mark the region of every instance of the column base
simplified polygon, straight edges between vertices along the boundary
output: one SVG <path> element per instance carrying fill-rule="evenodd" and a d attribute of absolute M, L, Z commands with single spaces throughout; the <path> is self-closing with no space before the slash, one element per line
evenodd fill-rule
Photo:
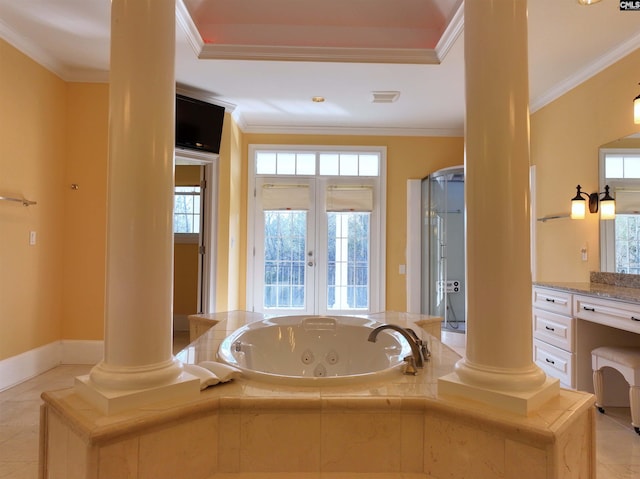
<path fill-rule="evenodd" d="M 438 379 L 438 396 L 453 396 L 471 400 L 485 404 L 500 410 L 506 411 L 525 416 L 538 409 L 546 402 L 559 394 L 559 380 L 547 377 L 543 384 L 531 390 L 519 391 L 506 391 L 487 388 L 462 382 L 456 373 L 451 373 Z"/>
<path fill-rule="evenodd" d="M 90 379 L 90 375 L 76 377 L 74 388 L 78 395 L 95 407 L 104 415 L 116 414 L 122 411 L 139 408 L 143 406 L 164 401 L 180 399 L 186 400 L 198 398 L 200 391 L 200 380 L 187 372 L 183 372 L 174 379 L 168 383 L 135 390 L 109 389 L 98 385 Z"/>

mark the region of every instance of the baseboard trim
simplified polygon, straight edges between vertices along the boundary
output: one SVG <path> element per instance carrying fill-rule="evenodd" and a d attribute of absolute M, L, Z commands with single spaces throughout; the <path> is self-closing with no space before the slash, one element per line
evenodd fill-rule
<path fill-rule="evenodd" d="M 61 340 L 39 347 L 0 361 L 0 391 L 10 388 L 19 384 L 61 364 L 95 364 L 102 359 L 104 350 L 103 341 L 77 340 Z"/>

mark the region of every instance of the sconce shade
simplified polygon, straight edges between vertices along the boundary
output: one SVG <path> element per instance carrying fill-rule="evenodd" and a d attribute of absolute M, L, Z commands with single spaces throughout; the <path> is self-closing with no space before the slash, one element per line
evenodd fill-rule
<path fill-rule="evenodd" d="M 634 100 L 633 104 L 634 106 L 634 123 L 636 124 L 640 124 L 640 95 L 638 95 Z"/>
<path fill-rule="evenodd" d="M 586 211 L 586 202 L 582 195 L 581 191 L 581 187 L 579 184 L 577 187 L 577 193 L 575 197 L 571 201 L 571 219 L 584 219 Z"/>
<path fill-rule="evenodd" d="M 578 0 L 578 3 L 582 5 L 589 5 L 597 3 L 602 0 Z"/>
<path fill-rule="evenodd" d="M 600 218 L 603 220 L 609 220 L 615 218 L 615 202 L 614 198 L 610 196 L 609 191 L 609 187 L 608 184 L 605 188 L 604 196 L 600 201 L 600 205 L 601 209 Z"/>

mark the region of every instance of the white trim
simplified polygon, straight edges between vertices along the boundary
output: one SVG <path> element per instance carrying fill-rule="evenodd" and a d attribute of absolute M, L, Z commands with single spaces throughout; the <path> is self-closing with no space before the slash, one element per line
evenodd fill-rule
<path fill-rule="evenodd" d="M 407 312 L 412 313 L 421 313 L 421 236 L 422 228 L 421 207 L 422 199 L 421 191 L 422 179 L 407 179 L 407 207 L 406 264 L 406 303 Z"/>
<path fill-rule="evenodd" d="M 438 42 L 435 49 L 437 56 L 441 62 L 445 57 L 460 35 L 463 31 L 464 27 L 464 2 L 461 1 L 459 6 Z"/>
<path fill-rule="evenodd" d="M 402 64 L 439 64 L 440 60 L 434 49 L 394 48 L 360 48 L 326 47 L 286 46 L 240 45 L 228 45 L 208 43 L 203 46 L 198 54 L 198 59 L 240 60 L 296 61 L 366 63 Z"/>
<path fill-rule="evenodd" d="M 176 165 L 198 165 L 211 164 L 220 158 L 218 154 L 183 148 L 179 147 L 175 147 L 175 151 L 174 156 Z"/>
<path fill-rule="evenodd" d="M 104 346 L 104 341 L 78 340 L 59 340 L 0 361 L 0 391 L 7 389 L 21 383 L 61 364 L 85 364 L 90 365 L 98 363 L 103 358 Z"/>
<path fill-rule="evenodd" d="M 547 91 L 531 101 L 530 108 L 531 113 L 533 113 L 560 97 L 572 89 L 589 79 L 634 51 L 640 47 L 640 33 L 619 45 L 603 55 L 587 66 L 571 75 L 562 81 L 557 83 Z"/>
<path fill-rule="evenodd" d="M 378 128 L 335 126 L 302 126 L 288 125 L 284 126 L 264 125 L 247 125 L 246 122 L 241 130 L 245 133 L 268 134 L 309 134 L 343 136 L 401 136 L 424 137 L 462 137 L 464 134 L 464 128 L 438 129 L 434 128 Z"/>
<path fill-rule="evenodd" d="M 176 22 L 178 26 L 182 27 L 187 39 L 195 54 L 198 55 L 204 46 L 204 42 L 192 18 L 182 0 L 176 0 Z"/>
<path fill-rule="evenodd" d="M 377 258 L 377 268 L 371 271 L 371 275 L 374 279 L 370 285 L 371 294 L 370 301 L 370 312 L 384 311 L 386 307 L 386 228 L 387 182 L 386 178 L 387 166 L 387 148 L 383 146 L 310 145 L 249 144 L 248 149 L 248 160 L 247 237 L 247 252 L 246 269 L 247 273 L 246 290 L 246 304 L 248 310 L 255 311 L 255 293 L 254 282 L 250 280 L 254 275 L 255 233 L 255 215 L 256 211 L 255 198 L 256 185 L 255 164 L 255 155 L 257 150 L 283 151 L 346 152 L 344 151 L 375 152 L 380 154 L 380 177 L 359 177 L 360 181 L 369 182 L 375 179 L 380 197 L 377 203 L 378 209 L 376 221 L 377 227 L 372 226 L 371 233 L 372 237 L 376 236 L 378 246 L 376 251 L 370 251 L 371 256 Z M 354 177 L 331 177 L 340 181 L 352 181 Z M 353 311 L 340 312 L 331 310 L 331 314 L 354 314 Z M 284 178 L 306 178 L 304 177 L 288 176 Z M 319 191 L 323 191 L 320 187 Z"/>
<path fill-rule="evenodd" d="M 217 265 L 217 240 L 218 222 L 217 224 L 219 202 L 218 191 L 219 161 L 215 161 L 211 165 L 204 165 L 202 174 L 207 186 L 204 190 L 204 195 L 203 199 L 205 207 L 204 211 L 203 238 L 203 244 L 205 247 L 204 261 L 199 262 L 199 280 L 203 282 L 198 287 L 198 305 L 202 305 L 202 313 L 206 314 L 215 312 Z"/>

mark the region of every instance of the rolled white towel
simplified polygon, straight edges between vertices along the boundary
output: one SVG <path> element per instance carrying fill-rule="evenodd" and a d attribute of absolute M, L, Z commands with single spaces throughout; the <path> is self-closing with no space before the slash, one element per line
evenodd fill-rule
<path fill-rule="evenodd" d="M 208 370 L 220 379 L 220 382 L 226 382 L 231 380 L 241 375 L 241 370 L 232 366 L 213 361 L 202 361 L 198 365 Z"/>
<path fill-rule="evenodd" d="M 210 386 L 213 386 L 219 383 L 227 382 L 240 375 L 241 371 L 234 367 L 212 361 L 203 361 L 197 365 L 189 364 L 184 364 L 184 370 L 200 379 L 200 390 L 203 390 Z"/>

